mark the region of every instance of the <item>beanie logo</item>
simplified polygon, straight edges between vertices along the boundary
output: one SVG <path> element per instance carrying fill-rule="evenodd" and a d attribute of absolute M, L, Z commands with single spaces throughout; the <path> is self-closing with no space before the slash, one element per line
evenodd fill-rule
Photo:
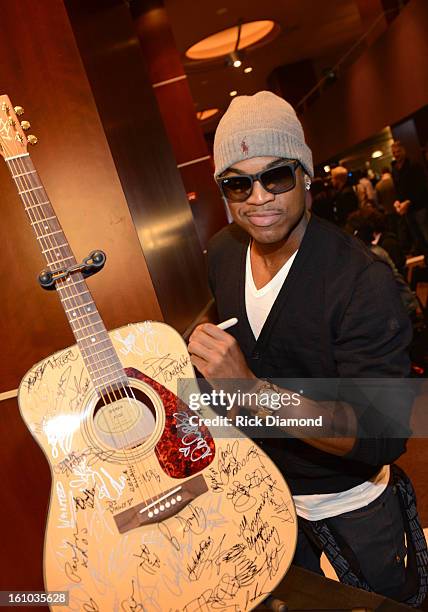
<path fill-rule="evenodd" d="M 248 145 L 245 140 L 245 137 L 241 142 L 241 148 L 242 152 L 244 155 L 248 155 L 249 151 L 249 149 Z"/>

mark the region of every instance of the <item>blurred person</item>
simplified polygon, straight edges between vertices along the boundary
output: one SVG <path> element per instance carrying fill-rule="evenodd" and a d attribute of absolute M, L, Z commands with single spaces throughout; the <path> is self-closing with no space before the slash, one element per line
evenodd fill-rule
<path fill-rule="evenodd" d="M 376 192 L 373 186 L 371 181 L 368 177 L 368 172 L 365 168 L 365 170 L 359 170 L 355 172 L 357 182 L 355 188 L 356 193 L 358 199 L 359 207 L 362 208 L 369 206 L 375 206 L 377 198 L 376 197 Z"/>
<path fill-rule="evenodd" d="M 347 232 L 359 238 L 376 256 L 389 265 L 393 273 L 402 302 L 409 315 L 414 318 L 418 308 L 418 302 L 416 297 L 405 280 L 402 273 L 402 267 L 405 262 L 405 258 L 402 253 L 397 240 L 393 235 L 389 237 L 382 232 L 385 224 L 384 215 L 374 209 L 366 208 L 354 212 L 349 215 L 345 229 Z M 391 253 L 387 251 L 389 246 Z M 393 254 L 395 261 L 391 255 Z"/>
<path fill-rule="evenodd" d="M 392 175 L 397 195 L 397 200 L 393 203 L 398 214 L 403 217 L 407 224 L 411 235 L 413 244 L 412 246 L 414 254 L 422 254 L 428 257 L 428 192 L 427 179 L 423 168 L 420 164 L 409 159 L 405 148 L 400 141 L 394 141 L 392 145 L 391 150 L 395 160 L 392 170 Z"/>
<path fill-rule="evenodd" d="M 386 166 L 382 168 L 380 179 L 376 185 L 375 190 L 376 188 L 378 206 L 381 212 L 385 213 L 386 226 L 387 230 L 394 233 L 398 236 L 398 223 L 399 217 L 394 205 L 397 199 L 397 195 L 390 168 Z"/>
<path fill-rule="evenodd" d="M 372 242 L 383 248 L 387 253 L 400 273 L 405 277 L 406 256 L 395 233 L 389 230 L 386 215 L 380 211 L 371 207 L 364 209 L 360 209 L 364 214 L 352 217 L 355 219 L 364 219 L 366 223 L 369 223 L 374 235 Z M 400 217 L 395 213 L 397 218 Z"/>
<path fill-rule="evenodd" d="M 358 209 L 358 199 L 349 181 L 348 174 L 348 170 L 342 166 L 337 166 L 331 170 L 331 176 L 333 191 L 332 197 L 333 219 L 336 224 L 340 227 L 344 227 L 348 216 L 352 212 Z"/>
<path fill-rule="evenodd" d="M 310 189 L 310 193 L 312 200 L 311 211 L 319 217 L 327 220 L 333 223 L 335 222 L 334 216 L 333 205 L 330 190 L 321 177 L 315 177 L 312 181 Z"/>

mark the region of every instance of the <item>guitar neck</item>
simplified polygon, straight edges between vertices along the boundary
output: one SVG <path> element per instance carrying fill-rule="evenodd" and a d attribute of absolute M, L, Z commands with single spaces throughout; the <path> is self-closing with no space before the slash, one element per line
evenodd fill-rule
<path fill-rule="evenodd" d="M 86 365 L 93 384 L 100 395 L 127 383 L 127 378 L 85 281 L 80 272 L 73 272 L 64 278 L 57 280 L 55 286 L 74 335 Z M 4 159 L 7 164 L 49 270 L 55 273 L 76 264 L 75 258 L 37 172 L 28 153 Z"/>

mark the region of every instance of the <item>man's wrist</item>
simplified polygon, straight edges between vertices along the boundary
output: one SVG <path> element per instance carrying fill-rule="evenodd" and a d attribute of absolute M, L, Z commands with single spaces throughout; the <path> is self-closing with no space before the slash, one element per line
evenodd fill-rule
<path fill-rule="evenodd" d="M 264 379 L 258 379 L 253 387 L 248 393 L 248 400 L 243 406 L 252 413 L 258 416 L 263 417 L 277 413 L 277 407 L 273 408 L 272 396 L 275 396 L 275 404 L 277 404 L 278 398 L 281 393 L 281 389 L 276 385 L 269 381 Z"/>

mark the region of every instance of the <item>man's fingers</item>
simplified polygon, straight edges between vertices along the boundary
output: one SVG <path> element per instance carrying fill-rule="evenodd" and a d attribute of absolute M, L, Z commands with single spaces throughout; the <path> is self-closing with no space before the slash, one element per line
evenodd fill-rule
<path fill-rule="evenodd" d="M 199 340 L 201 340 L 198 336 L 198 339 L 193 340 L 189 343 L 188 347 L 188 351 L 191 355 L 195 355 L 204 359 L 207 361 L 211 359 L 215 353 L 215 347 L 212 347 Z"/>
<path fill-rule="evenodd" d="M 230 348 L 235 341 L 233 337 L 228 334 L 224 331 L 211 324 L 205 324 L 200 326 L 194 331 L 190 337 L 188 346 L 189 352 L 192 352 L 193 348 L 196 344 L 212 352 L 217 352 L 223 355 Z"/>
<path fill-rule="evenodd" d="M 204 347 L 208 350 L 214 351 L 219 349 L 221 345 L 218 340 L 217 340 L 212 337 L 201 331 L 196 332 L 198 333 L 193 334 L 190 338 L 188 347 L 191 352 L 191 347 L 197 344 Z"/>
<path fill-rule="evenodd" d="M 205 323 L 200 326 L 200 330 L 204 333 L 213 338 L 220 341 L 223 340 L 227 340 L 232 336 L 226 332 L 215 325 L 210 323 Z"/>
<path fill-rule="evenodd" d="M 194 367 L 197 368 L 200 373 L 204 375 L 205 368 L 207 365 L 207 361 L 193 354 L 190 357 L 191 362 Z"/>

